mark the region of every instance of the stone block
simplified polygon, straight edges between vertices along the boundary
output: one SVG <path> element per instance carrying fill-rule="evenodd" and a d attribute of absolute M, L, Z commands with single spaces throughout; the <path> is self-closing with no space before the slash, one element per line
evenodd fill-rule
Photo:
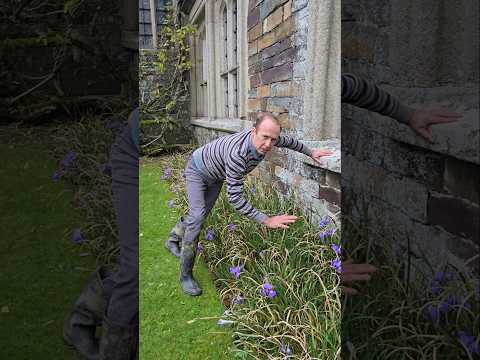
<path fill-rule="evenodd" d="M 286 0 L 268 0 L 262 2 L 259 7 L 260 9 L 260 18 L 263 20 L 269 16 L 272 12 L 282 5 L 288 1 Z"/>
<path fill-rule="evenodd" d="M 431 192 L 428 201 L 427 216 L 429 224 L 440 226 L 447 231 L 453 234 L 472 240 L 475 244 L 480 245 L 479 234 L 480 229 L 479 226 L 480 213 L 478 205 L 454 196 L 435 192 Z"/>
<path fill-rule="evenodd" d="M 248 73 L 250 76 L 255 74 L 261 72 L 262 68 L 262 64 L 259 62 L 255 63 L 250 63 L 250 66 L 248 68 Z"/>
<path fill-rule="evenodd" d="M 444 183 L 444 188 L 449 194 L 466 199 L 479 205 L 480 170 L 480 166 L 472 163 L 458 160 L 454 158 L 448 157 L 445 162 Z"/>
<path fill-rule="evenodd" d="M 254 41 L 249 43 L 248 46 L 248 56 L 250 57 L 256 54 L 257 54 L 258 50 L 258 40 L 256 40 Z"/>
<path fill-rule="evenodd" d="M 248 31 L 248 41 L 250 42 L 257 39 L 258 38 L 262 35 L 262 25 L 263 24 L 259 23 L 249 30 Z"/>
<path fill-rule="evenodd" d="M 288 63 L 283 65 L 266 70 L 261 73 L 261 80 L 262 84 L 269 84 L 280 81 L 289 80 L 292 78 L 293 67 L 292 63 Z"/>
<path fill-rule="evenodd" d="M 258 49 L 259 51 L 272 45 L 276 42 L 275 39 L 275 34 L 272 32 L 270 32 L 265 34 L 260 38 L 258 40 Z"/>
<path fill-rule="evenodd" d="M 266 33 L 270 31 L 279 25 L 283 20 L 283 7 L 279 7 L 273 12 L 269 15 L 263 20 L 263 33 Z"/>
<path fill-rule="evenodd" d="M 341 192 L 329 186 L 324 186 L 320 185 L 319 188 L 319 197 L 320 199 L 324 199 L 330 203 L 338 206 L 341 205 Z"/>
<path fill-rule="evenodd" d="M 292 12 L 292 0 L 289 0 L 283 7 L 284 10 L 283 15 L 283 19 L 285 20 L 289 18 L 291 16 Z"/>
<path fill-rule="evenodd" d="M 326 185 L 335 189 L 340 190 L 341 188 L 341 175 L 338 173 L 336 173 L 331 171 L 327 171 L 326 174 Z"/>
<path fill-rule="evenodd" d="M 303 96 L 303 88 L 301 83 L 296 81 L 285 81 L 271 84 L 271 97 L 290 97 Z"/>
<path fill-rule="evenodd" d="M 257 88 L 257 93 L 259 98 L 269 97 L 271 93 L 271 86 L 269 85 L 264 85 Z"/>
<path fill-rule="evenodd" d="M 250 82 L 250 86 L 253 87 L 257 87 L 261 84 L 261 80 L 260 73 L 258 73 L 254 75 L 249 77 Z"/>
<path fill-rule="evenodd" d="M 292 12 L 295 12 L 300 10 L 306 8 L 307 5 L 309 0 L 293 0 L 292 8 Z"/>
<path fill-rule="evenodd" d="M 275 41 L 279 41 L 289 36 L 293 33 L 294 33 L 296 29 L 295 27 L 296 25 L 293 17 L 291 17 L 281 23 L 274 31 L 275 35 Z"/>
<path fill-rule="evenodd" d="M 282 65 L 289 62 L 293 62 L 296 60 L 296 56 L 298 48 L 289 48 L 284 51 L 278 54 L 268 58 L 262 61 L 262 66 L 263 70 Z"/>
<path fill-rule="evenodd" d="M 263 60 L 280 53 L 286 50 L 287 49 L 292 47 L 292 40 L 291 38 L 287 38 L 278 42 L 277 42 L 271 46 L 262 50 L 261 55 Z"/>
<path fill-rule="evenodd" d="M 280 122 L 282 129 L 293 129 L 294 127 L 294 126 L 290 120 L 288 114 L 284 113 L 280 114 L 277 117 Z"/>
<path fill-rule="evenodd" d="M 247 19 L 247 28 L 249 29 L 253 27 L 259 23 L 260 19 L 260 7 L 256 7 L 250 11 L 249 12 Z"/>

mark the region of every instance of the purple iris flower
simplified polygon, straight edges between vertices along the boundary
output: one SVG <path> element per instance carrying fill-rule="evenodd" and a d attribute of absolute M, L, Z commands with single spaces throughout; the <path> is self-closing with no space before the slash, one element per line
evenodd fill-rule
<path fill-rule="evenodd" d="M 284 343 L 283 341 L 282 341 L 279 348 L 279 352 L 284 355 L 289 356 L 293 354 L 293 352 L 289 345 Z"/>
<path fill-rule="evenodd" d="M 454 305 L 458 304 L 457 298 L 451 295 L 440 305 L 440 312 L 444 314 L 448 313 L 450 307 Z"/>
<path fill-rule="evenodd" d="M 77 244 L 82 244 L 85 240 L 82 234 L 81 229 L 75 229 L 72 234 L 72 241 Z"/>
<path fill-rule="evenodd" d="M 330 228 L 325 231 L 327 236 L 333 236 L 335 234 L 336 230 L 336 229 L 337 228 L 333 227 L 331 228 Z"/>
<path fill-rule="evenodd" d="M 197 252 L 202 252 L 204 250 L 204 246 L 200 243 L 198 243 L 197 248 Z"/>
<path fill-rule="evenodd" d="M 233 322 L 229 320 L 219 319 L 217 323 L 217 324 L 221 326 L 225 326 L 230 324 Z"/>
<path fill-rule="evenodd" d="M 215 233 L 213 229 L 208 229 L 206 235 L 206 240 L 208 241 L 212 241 L 214 239 L 214 235 Z"/>
<path fill-rule="evenodd" d="M 56 170 L 56 172 L 55 170 L 52 176 L 52 180 L 56 182 L 58 182 L 61 178 L 63 175 L 60 171 Z"/>
<path fill-rule="evenodd" d="M 230 267 L 229 272 L 237 279 L 239 278 L 241 273 L 242 267 L 240 266 L 236 266 L 234 267 Z"/>
<path fill-rule="evenodd" d="M 341 255 L 341 250 L 342 252 L 341 246 L 334 244 L 332 244 L 331 247 L 333 251 L 334 251 L 337 256 Z"/>
<path fill-rule="evenodd" d="M 168 208 L 173 208 L 174 206 L 174 201 L 173 200 L 169 200 L 167 204 Z"/>
<path fill-rule="evenodd" d="M 267 282 L 265 282 L 262 286 L 261 294 L 266 297 L 273 298 L 276 296 L 276 291 L 274 290 L 272 285 Z"/>
<path fill-rule="evenodd" d="M 466 331 L 459 331 L 458 334 L 458 338 L 461 343 L 468 349 L 471 354 L 476 354 L 474 355 L 480 354 L 480 346 L 476 341 L 476 339 L 470 332 Z"/>
<path fill-rule="evenodd" d="M 327 235 L 326 231 L 321 231 L 319 234 L 319 236 L 320 240 L 324 241 L 326 236 L 327 236 Z"/>
<path fill-rule="evenodd" d="M 436 323 L 439 317 L 440 313 L 438 308 L 432 305 L 428 305 L 426 309 L 426 315 L 432 322 Z"/>
<path fill-rule="evenodd" d="M 164 180 L 172 176 L 172 169 L 170 168 L 166 168 L 163 175 L 162 175 L 160 179 L 163 180 Z"/>
<path fill-rule="evenodd" d="M 60 164 L 64 167 L 66 168 L 71 166 L 73 162 L 76 158 L 76 156 L 75 152 L 71 151 L 68 151 L 64 156 L 61 161 Z"/>
<path fill-rule="evenodd" d="M 319 226 L 321 227 L 324 227 L 328 225 L 330 223 L 330 219 L 326 216 L 324 217 L 320 220 Z"/>
<path fill-rule="evenodd" d="M 341 260 L 337 258 L 337 259 L 332 260 L 331 263 L 330 267 L 336 270 L 337 273 L 341 273 L 342 271 L 342 264 Z"/>
<path fill-rule="evenodd" d="M 229 223 L 231 224 L 228 224 L 227 228 L 230 232 L 234 232 L 237 226 L 237 225 L 233 223 Z"/>

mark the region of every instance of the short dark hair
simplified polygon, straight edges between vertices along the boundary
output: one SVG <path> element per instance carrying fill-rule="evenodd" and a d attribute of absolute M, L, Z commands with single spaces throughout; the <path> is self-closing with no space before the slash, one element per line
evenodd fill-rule
<path fill-rule="evenodd" d="M 254 127 L 257 129 L 264 120 L 268 118 L 272 119 L 280 128 L 281 130 L 281 124 L 278 118 L 271 113 L 269 112 L 259 112 L 257 115 L 257 116 Z"/>

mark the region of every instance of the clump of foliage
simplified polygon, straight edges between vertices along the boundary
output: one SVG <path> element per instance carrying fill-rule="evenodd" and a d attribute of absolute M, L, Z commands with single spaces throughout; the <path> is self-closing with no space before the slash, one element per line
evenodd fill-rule
<path fill-rule="evenodd" d="M 191 69 L 189 38 L 196 32 L 196 26 L 191 24 L 181 25 L 173 7 L 169 6 L 166 10 L 165 20 L 161 27 L 158 40 L 158 48 L 155 55 L 154 72 L 160 79 L 152 95 L 146 99 L 142 99 L 140 106 L 142 117 L 140 124 L 142 130 L 141 137 L 142 153 L 150 155 L 169 147 L 167 136 L 175 130 L 182 127 L 188 115 L 188 97 L 189 93 L 188 82 L 184 74 Z M 140 63 L 140 76 L 145 77 L 152 64 Z"/>

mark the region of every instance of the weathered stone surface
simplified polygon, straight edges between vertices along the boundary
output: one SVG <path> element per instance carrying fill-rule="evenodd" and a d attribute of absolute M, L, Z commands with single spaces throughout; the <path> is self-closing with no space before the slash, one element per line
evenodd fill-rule
<path fill-rule="evenodd" d="M 250 99 L 257 98 L 258 94 L 257 93 L 257 89 L 259 88 L 250 88 L 248 94 L 248 98 Z"/>
<path fill-rule="evenodd" d="M 253 87 L 258 87 L 261 83 L 261 78 L 259 73 L 258 73 L 254 75 L 249 77 L 250 81 L 250 86 Z"/>
<path fill-rule="evenodd" d="M 249 75 L 253 75 L 257 73 L 261 72 L 262 68 L 262 64 L 259 62 L 255 63 L 251 63 L 251 64 L 248 69 L 248 73 Z"/>
<path fill-rule="evenodd" d="M 444 187 L 446 191 L 454 196 L 457 196 L 479 204 L 480 171 L 480 166 L 470 163 L 461 161 L 450 157 L 446 159 L 444 178 Z"/>
<path fill-rule="evenodd" d="M 250 42 L 257 39 L 258 38 L 262 35 L 262 27 L 261 23 L 259 23 L 249 30 L 248 31 L 248 41 Z"/>
<path fill-rule="evenodd" d="M 268 84 L 272 83 L 286 80 L 290 80 L 292 77 L 293 66 L 291 62 L 283 65 L 266 70 L 261 73 L 261 80 L 262 84 Z"/>
<path fill-rule="evenodd" d="M 264 85 L 257 88 L 257 93 L 259 98 L 269 97 L 270 95 L 271 86 L 269 85 Z"/>
<path fill-rule="evenodd" d="M 276 27 L 274 31 L 275 35 L 275 41 L 279 41 L 291 35 L 296 30 L 295 23 L 295 18 L 291 17 L 281 23 L 278 27 Z"/>
<path fill-rule="evenodd" d="M 479 225 L 480 213 L 479 206 L 470 202 L 449 195 L 431 192 L 428 201 L 428 207 L 427 211 L 429 224 L 440 226 L 450 233 L 473 240 L 478 245 L 480 245 L 479 235 L 480 231 Z"/>
<path fill-rule="evenodd" d="M 390 204 L 391 206 L 402 210 L 412 218 L 422 221 L 426 221 L 426 210 L 428 194 L 425 186 L 407 178 L 398 178 L 393 174 L 387 172 L 380 167 L 372 165 L 364 161 L 360 161 L 350 156 L 345 156 L 342 160 L 344 166 L 342 175 L 348 183 L 357 184 L 359 190 L 375 196 Z"/>
<path fill-rule="evenodd" d="M 258 24 L 260 20 L 260 7 L 256 7 L 250 11 L 249 12 L 247 19 L 247 28 L 249 29 Z"/>
<path fill-rule="evenodd" d="M 287 113 L 281 113 L 283 114 L 279 114 L 277 117 L 280 122 L 282 129 L 293 129 L 294 127 L 293 123 L 291 122 Z"/>
<path fill-rule="evenodd" d="M 277 42 L 271 46 L 262 50 L 261 55 L 263 60 L 280 53 L 289 48 L 292 47 L 292 42 L 291 38 L 287 38 L 283 40 L 278 42 Z"/>
<path fill-rule="evenodd" d="M 337 173 L 331 171 L 327 171 L 326 174 L 326 183 L 328 186 L 336 189 L 339 190 L 341 189 L 341 175 Z"/>
<path fill-rule="evenodd" d="M 341 195 L 340 191 L 337 190 L 332 187 L 319 185 L 319 197 L 320 199 L 324 199 L 330 203 L 337 205 L 341 205 Z"/>
<path fill-rule="evenodd" d="M 293 0 L 292 8 L 292 12 L 295 12 L 300 10 L 306 8 L 307 5 L 309 0 Z"/>
<path fill-rule="evenodd" d="M 283 7 L 279 7 L 278 9 L 273 12 L 263 20 L 263 32 L 266 33 L 270 31 L 279 25 L 283 20 Z"/>
<path fill-rule="evenodd" d="M 284 20 L 285 20 L 291 16 L 292 12 L 292 1 L 294 0 L 290 0 L 283 6 L 284 12 L 283 16 Z"/>
<path fill-rule="evenodd" d="M 276 97 L 297 97 L 303 95 L 303 90 L 302 83 L 295 81 L 284 81 L 280 82 L 271 84 L 271 96 Z"/>
<path fill-rule="evenodd" d="M 258 47 L 259 51 L 270 46 L 275 43 L 275 34 L 272 32 L 270 32 L 265 34 L 260 38 L 258 40 Z"/>
<path fill-rule="evenodd" d="M 303 62 L 298 62 L 294 63 L 293 70 L 293 79 L 305 79 L 306 73 L 306 68 L 307 62 L 305 61 Z"/>
<path fill-rule="evenodd" d="M 280 6 L 287 2 L 287 0 L 266 0 L 268 1 L 263 1 L 260 5 L 260 17 L 262 20 L 264 19 Z"/>
<path fill-rule="evenodd" d="M 249 43 L 248 46 L 248 53 L 249 57 L 253 56 L 253 55 L 257 54 L 258 50 L 258 40 L 256 40 L 254 41 Z"/>
<path fill-rule="evenodd" d="M 296 61 L 296 56 L 298 48 L 288 48 L 288 49 L 278 54 L 266 59 L 262 61 L 262 69 L 265 70 L 273 67 L 282 65 L 289 62 L 293 62 Z"/>

